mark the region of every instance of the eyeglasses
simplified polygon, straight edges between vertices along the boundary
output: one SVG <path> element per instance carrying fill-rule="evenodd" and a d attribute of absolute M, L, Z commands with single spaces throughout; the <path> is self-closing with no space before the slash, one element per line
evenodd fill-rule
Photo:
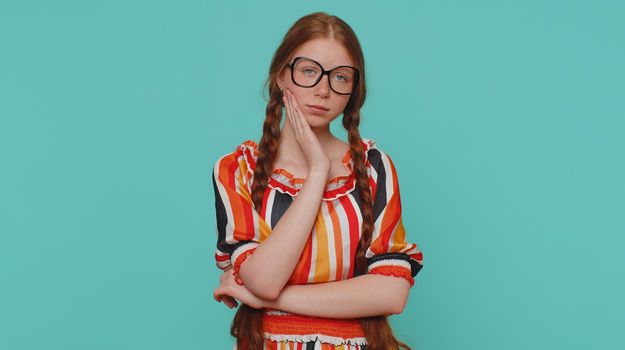
<path fill-rule="evenodd" d="M 324 70 L 320 63 L 310 58 L 304 57 L 297 57 L 287 66 L 290 68 L 292 81 L 299 86 L 309 88 L 315 86 L 322 79 L 323 75 L 328 75 L 330 88 L 337 94 L 346 95 L 350 95 L 354 90 L 357 85 L 359 78 L 359 69 L 345 65 L 336 67 L 328 71 Z"/>

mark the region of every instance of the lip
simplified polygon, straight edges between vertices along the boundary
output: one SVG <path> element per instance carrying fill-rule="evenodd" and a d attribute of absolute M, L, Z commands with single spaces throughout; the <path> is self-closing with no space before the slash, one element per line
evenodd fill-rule
<path fill-rule="evenodd" d="M 329 111 L 329 109 L 318 105 L 307 105 L 310 109 L 316 111 L 325 112 Z"/>

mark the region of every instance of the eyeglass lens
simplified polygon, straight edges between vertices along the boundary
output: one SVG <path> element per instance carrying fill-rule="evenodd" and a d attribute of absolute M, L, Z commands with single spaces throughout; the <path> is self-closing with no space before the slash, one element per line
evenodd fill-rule
<path fill-rule="evenodd" d="M 293 80 L 299 85 L 306 87 L 311 87 L 316 84 L 322 71 L 322 67 L 314 61 L 306 59 L 300 59 L 295 64 L 293 68 Z M 347 94 L 352 92 L 354 81 L 357 73 L 354 68 L 348 67 L 337 67 L 330 72 L 329 79 L 331 87 L 338 93 Z"/>

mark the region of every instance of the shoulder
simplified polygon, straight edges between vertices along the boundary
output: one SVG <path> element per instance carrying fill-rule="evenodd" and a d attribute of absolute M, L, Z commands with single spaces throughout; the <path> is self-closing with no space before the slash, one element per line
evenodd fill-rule
<path fill-rule="evenodd" d="M 257 144 L 254 140 L 248 139 L 241 142 L 234 147 L 233 150 L 220 156 L 214 164 L 213 169 L 213 173 L 216 178 L 221 178 L 228 177 L 234 174 L 243 177 L 244 182 L 247 182 L 253 175 L 254 170 L 258 153 L 258 148 Z"/>
<path fill-rule="evenodd" d="M 381 149 L 379 145 L 372 139 L 363 138 L 363 144 L 366 144 L 365 148 L 367 164 L 373 173 L 378 174 L 386 173 L 395 171 L 393 163 L 389 154 L 385 150 Z"/>

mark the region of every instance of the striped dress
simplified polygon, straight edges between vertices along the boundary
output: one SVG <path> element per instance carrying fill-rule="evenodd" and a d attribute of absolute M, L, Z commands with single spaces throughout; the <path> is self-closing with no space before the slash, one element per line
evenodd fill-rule
<path fill-rule="evenodd" d="M 304 179 L 294 177 L 287 169 L 277 168 L 273 170 L 264 194 L 261 208 L 255 208 L 251 196 L 251 187 L 259 147 L 254 140 L 246 140 L 216 162 L 213 171 L 213 182 L 215 195 L 217 244 L 215 255 L 217 267 L 223 270 L 233 268 L 236 275 L 242 262 L 269 236 L 280 218 L 284 214 L 304 183 Z M 360 209 L 361 199 L 357 191 L 352 159 L 349 150 L 341 160 L 349 175 L 336 177 L 327 183 L 317 215 L 305 246 L 287 284 L 303 284 L 336 281 L 354 277 L 354 259 L 361 233 L 362 218 Z M 367 273 L 387 275 L 405 279 L 413 286 L 414 278 L 422 266 L 422 253 L 416 244 L 407 242 L 401 214 L 401 202 L 396 171 L 390 156 L 378 149 L 373 139 L 362 139 L 373 202 L 374 229 L 370 246 L 366 252 L 367 264 Z M 263 318 L 263 330 L 266 340 L 265 349 L 366 349 L 366 340 L 358 319 L 333 319 L 304 316 L 283 311 L 266 309 Z"/>

